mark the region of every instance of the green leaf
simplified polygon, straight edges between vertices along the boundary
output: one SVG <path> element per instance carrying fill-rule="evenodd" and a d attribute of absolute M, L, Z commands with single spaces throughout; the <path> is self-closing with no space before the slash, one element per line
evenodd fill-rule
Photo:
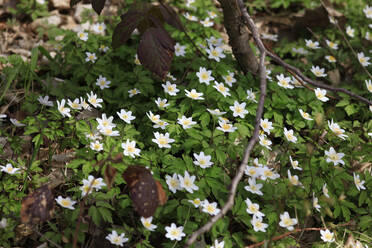
<path fill-rule="evenodd" d="M 95 224 L 95 225 L 100 226 L 101 218 L 101 216 L 98 211 L 96 207 L 94 206 L 92 206 L 89 208 L 88 215 L 93 218 L 92 219 Z"/>
<path fill-rule="evenodd" d="M 358 205 L 359 207 L 366 201 L 367 197 L 367 193 L 366 191 L 362 191 L 359 196 Z"/>
<path fill-rule="evenodd" d="M 358 112 L 358 108 L 356 108 L 355 104 L 351 104 L 353 105 L 349 105 L 345 107 L 345 110 L 348 115 L 348 116 L 353 115 L 353 114 Z"/>
<path fill-rule="evenodd" d="M 341 208 L 343 215 L 345 219 L 345 221 L 349 221 L 350 219 L 351 212 L 350 211 L 347 207 L 343 206 L 341 206 Z"/>
<path fill-rule="evenodd" d="M 38 57 L 39 51 L 38 47 L 34 47 L 31 52 L 30 70 L 33 71 L 36 69 Z"/>
<path fill-rule="evenodd" d="M 113 223 L 111 211 L 108 209 L 104 207 L 99 207 L 98 209 L 99 213 L 103 216 L 102 217 L 106 222 Z"/>

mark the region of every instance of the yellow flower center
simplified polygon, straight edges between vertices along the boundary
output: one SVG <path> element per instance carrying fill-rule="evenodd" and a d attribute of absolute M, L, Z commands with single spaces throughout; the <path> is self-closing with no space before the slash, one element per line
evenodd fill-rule
<path fill-rule="evenodd" d="M 161 137 L 161 138 L 158 139 L 159 144 L 163 145 L 167 144 L 167 140 L 166 139 Z"/>
<path fill-rule="evenodd" d="M 70 201 L 66 199 L 62 199 L 61 204 L 65 207 L 70 206 Z"/>
<path fill-rule="evenodd" d="M 288 218 L 287 218 L 283 220 L 284 225 L 287 226 L 291 226 L 293 222 L 292 223 L 292 219 Z"/>

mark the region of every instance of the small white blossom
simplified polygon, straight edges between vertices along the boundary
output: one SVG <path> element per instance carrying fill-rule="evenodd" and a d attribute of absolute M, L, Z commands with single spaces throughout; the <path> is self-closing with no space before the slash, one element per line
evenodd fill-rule
<path fill-rule="evenodd" d="M 209 85 L 209 82 L 215 79 L 211 76 L 212 71 L 210 70 L 206 70 L 206 68 L 204 67 L 200 67 L 199 70 L 200 71 L 196 73 L 197 77 L 199 78 L 199 82 L 202 83 L 206 83 L 204 84 Z"/>
<path fill-rule="evenodd" d="M 176 193 L 177 190 L 181 190 L 182 189 L 180 185 L 180 182 L 178 178 L 178 174 L 174 173 L 172 177 L 168 175 L 166 175 L 166 182 L 168 186 L 170 191 L 174 193 Z"/>
<path fill-rule="evenodd" d="M 141 217 L 140 221 L 141 219 L 141 222 L 146 229 L 150 231 L 154 231 L 157 227 L 157 225 L 152 224 L 153 217 L 152 216 L 147 218 Z"/>
<path fill-rule="evenodd" d="M 187 171 L 185 171 L 184 176 L 183 178 L 181 175 L 178 175 L 180 183 L 180 187 L 184 189 L 190 193 L 192 193 L 200 188 L 194 183 L 196 177 L 193 174 L 191 177 Z"/>
<path fill-rule="evenodd" d="M 102 151 L 103 149 L 103 144 L 101 143 L 97 140 L 93 141 L 90 143 L 90 148 L 95 151 Z"/>
<path fill-rule="evenodd" d="M 262 217 L 254 215 L 252 219 L 251 218 L 251 223 L 253 227 L 255 232 L 261 231 L 262 232 L 266 232 L 266 228 L 268 227 L 268 224 L 262 222 Z"/>
<path fill-rule="evenodd" d="M 88 102 L 96 108 L 98 107 L 102 107 L 102 105 L 100 103 L 104 101 L 100 98 L 98 98 L 96 94 L 94 94 L 91 90 L 90 95 L 87 93 L 88 98 Z"/>
<path fill-rule="evenodd" d="M 270 134 L 270 130 L 272 130 L 273 129 L 272 124 L 273 123 L 267 120 L 269 119 L 261 119 L 260 125 L 264 132 L 268 133 L 269 134 Z"/>
<path fill-rule="evenodd" d="M 39 103 L 43 105 L 52 107 L 53 106 L 53 102 L 51 101 L 49 101 L 49 97 L 47 94 L 45 97 L 39 96 L 37 100 L 39 101 Z"/>
<path fill-rule="evenodd" d="M 165 237 L 170 239 L 171 240 L 175 240 L 180 241 L 184 235 L 185 237 L 186 235 L 187 234 L 183 233 L 183 226 L 178 227 L 173 223 L 171 223 L 171 226 L 166 226 L 165 229 L 167 233 L 166 233 Z"/>
<path fill-rule="evenodd" d="M 85 61 L 87 62 L 91 62 L 93 63 L 95 62 L 97 58 L 95 54 L 95 53 L 86 52 L 86 57 Z"/>
<path fill-rule="evenodd" d="M 297 141 L 297 137 L 294 136 L 294 133 L 292 129 L 288 130 L 285 127 L 284 129 L 284 134 L 287 140 L 291 142 L 296 143 Z"/>
<path fill-rule="evenodd" d="M 328 75 L 326 74 L 325 72 L 324 74 L 325 70 L 324 68 L 320 68 L 319 66 L 312 66 L 311 68 L 311 72 L 317 77 L 325 77 Z"/>
<path fill-rule="evenodd" d="M 181 125 L 183 125 L 181 126 L 185 129 L 191 128 L 191 126 L 196 124 L 196 122 L 192 120 L 192 117 L 187 118 L 186 116 L 182 116 L 182 117 L 177 119 L 178 121 L 177 123 Z"/>
<path fill-rule="evenodd" d="M 211 167 L 213 164 L 214 163 L 210 161 L 211 159 L 211 155 L 205 155 L 204 152 L 200 152 L 199 156 L 197 153 L 195 153 L 193 154 L 195 159 L 197 160 L 193 161 L 194 164 L 199 166 L 204 169 L 207 168 Z"/>
<path fill-rule="evenodd" d="M 240 118 L 244 118 L 247 113 L 248 115 L 248 111 L 245 108 L 246 104 L 245 102 L 241 103 L 237 102 L 239 101 L 234 101 L 234 106 L 230 106 L 229 108 L 232 112 L 233 110 L 233 116 L 235 117 L 239 116 Z"/>
<path fill-rule="evenodd" d="M 333 63 L 335 63 L 337 61 L 335 57 L 331 55 L 327 55 L 326 57 L 325 55 L 325 58 L 328 62 Z"/>
<path fill-rule="evenodd" d="M 82 107 L 79 101 L 79 98 L 75 98 L 77 99 L 74 99 L 74 101 L 72 101 L 69 99 L 68 98 L 68 102 L 67 102 L 70 107 L 75 110 L 81 110 L 82 108 Z"/>
<path fill-rule="evenodd" d="M 278 35 L 276 34 L 268 34 L 262 33 L 264 34 L 261 34 L 262 39 L 265 39 L 275 41 L 275 42 L 278 41 Z"/>
<path fill-rule="evenodd" d="M 80 39 L 84 41 L 87 41 L 88 39 L 88 33 L 81 31 L 77 33 L 77 35 L 79 38 Z"/>
<path fill-rule="evenodd" d="M 372 19 L 372 6 L 366 5 L 364 9 L 363 8 L 364 15 L 365 13 L 366 18 L 371 19 Z"/>
<path fill-rule="evenodd" d="M 306 46 L 312 49 L 317 49 L 321 48 L 319 46 L 319 42 L 315 41 L 315 42 L 311 40 L 306 40 L 305 38 Z"/>
<path fill-rule="evenodd" d="M 111 82 L 112 81 L 108 81 L 106 78 L 107 77 L 102 77 L 102 75 L 99 75 L 99 76 L 96 81 L 96 85 L 100 87 L 100 89 L 103 89 L 111 87 L 109 86 Z"/>
<path fill-rule="evenodd" d="M 329 242 L 331 243 L 335 241 L 334 235 L 335 234 L 331 232 L 327 229 L 325 230 L 320 230 L 321 238 L 324 242 Z"/>
<path fill-rule="evenodd" d="M 209 201 L 207 199 L 202 202 L 202 211 L 211 215 L 217 215 L 220 211 L 221 210 L 217 207 L 217 203 L 215 202 L 209 203 Z"/>
<path fill-rule="evenodd" d="M 183 46 L 181 45 L 177 42 L 174 47 L 175 51 L 175 56 L 185 56 L 186 50 L 185 52 L 186 46 Z"/>
<path fill-rule="evenodd" d="M 214 25 L 213 20 L 212 22 L 208 16 L 207 18 L 202 21 L 199 22 L 205 27 L 210 27 Z"/>
<path fill-rule="evenodd" d="M 197 207 L 201 206 L 202 202 L 199 198 L 196 198 L 192 200 L 189 200 L 187 201 L 193 204 L 195 208 L 199 208 Z"/>
<path fill-rule="evenodd" d="M 369 80 L 365 80 L 365 82 L 367 89 L 371 94 L 372 92 L 372 83 L 371 79 Z"/>
<path fill-rule="evenodd" d="M 336 123 L 333 122 L 333 118 L 330 123 L 328 120 L 328 125 L 331 130 L 335 135 L 344 140 L 345 140 L 345 137 L 349 137 L 348 136 L 344 134 L 345 130 L 340 128 L 340 126 Z"/>
<path fill-rule="evenodd" d="M 16 119 L 14 118 L 10 118 L 11 123 L 17 127 L 22 127 L 27 126 Z"/>
<path fill-rule="evenodd" d="M 71 117 L 70 110 L 70 108 L 66 108 L 65 105 L 65 99 L 62 99 L 60 103 L 57 99 L 58 111 L 59 109 L 59 111 L 62 115 L 63 116 Z"/>
<path fill-rule="evenodd" d="M 305 112 L 301 109 L 299 109 L 299 111 L 302 117 L 303 118 L 307 120 L 313 120 L 307 112 Z"/>
<path fill-rule="evenodd" d="M 337 50 L 338 48 L 338 44 L 334 42 L 330 41 L 327 39 L 326 38 L 326 42 L 328 46 L 332 49 Z"/>
<path fill-rule="evenodd" d="M 366 189 L 364 185 L 365 181 L 364 180 L 360 180 L 360 179 L 359 175 L 354 172 L 353 174 L 354 180 L 355 185 L 359 192 L 361 189 L 364 190 Z"/>
<path fill-rule="evenodd" d="M 363 52 L 361 52 L 357 54 L 358 59 L 361 65 L 365 67 L 369 66 L 372 63 L 368 62 L 370 58 L 370 57 L 365 56 Z"/>
<path fill-rule="evenodd" d="M 213 87 L 225 97 L 228 96 L 230 96 L 229 89 L 230 88 L 224 87 L 226 86 L 222 83 L 219 83 L 215 81 L 215 85 Z"/>
<path fill-rule="evenodd" d="M 327 91 L 324 89 L 316 88 L 314 91 L 317 98 L 322 101 L 325 102 L 329 100 L 329 99 L 330 98 L 326 97 Z"/>
<path fill-rule="evenodd" d="M 257 103 L 256 99 L 256 95 L 255 94 L 252 90 L 253 89 L 250 89 L 246 91 L 247 95 L 247 100 L 250 100 L 256 103 Z"/>
<path fill-rule="evenodd" d="M 295 160 L 294 159 L 293 161 L 291 156 L 289 156 L 291 165 L 293 169 L 302 170 L 301 166 L 300 168 L 299 166 L 299 162 Z"/>
<path fill-rule="evenodd" d="M 259 136 L 259 144 L 266 147 L 267 149 L 271 150 L 271 147 L 270 147 L 272 143 L 269 139 L 267 139 L 266 135 L 263 134 Z"/>
<path fill-rule="evenodd" d="M 345 165 L 345 162 L 341 159 L 343 158 L 345 154 L 343 153 L 337 153 L 334 149 L 333 147 L 330 147 L 329 151 L 325 151 L 325 155 L 327 156 L 326 161 L 327 162 L 329 163 L 332 162 L 334 163 L 334 167 L 335 166 L 340 163 L 341 164 Z"/>
<path fill-rule="evenodd" d="M 220 130 L 224 132 L 233 132 L 238 128 L 236 127 L 235 127 L 231 124 L 226 121 L 219 121 L 218 124 L 219 122 L 219 127 L 216 128 L 219 130 Z"/>
<path fill-rule="evenodd" d="M 165 108 L 170 105 L 167 103 L 167 99 L 163 99 L 159 98 L 156 100 L 155 101 L 155 102 L 159 108 Z"/>
<path fill-rule="evenodd" d="M 322 191 L 324 195 L 328 198 L 330 198 L 329 193 L 327 186 L 327 184 L 325 183 L 322 188 Z"/>
<path fill-rule="evenodd" d="M 97 24 L 93 24 L 92 29 L 94 33 L 104 35 L 105 33 L 106 27 L 105 23 L 95 23 Z"/>
<path fill-rule="evenodd" d="M 112 244 L 120 246 L 123 246 L 124 243 L 128 241 L 128 238 L 125 238 L 125 234 L 123 233 L 119 236 L 117 232 L 114 230 L 113 229 L 112 233 L 108 234 L 106 237 L 106 239 L 110 241 L 111 243 Z"/>
<path fill-rule="evenodd" d="M 218 109 L 216 109 L 212 110 L 207 108 L 207 111 L 213 115 L 220 116 L 226 113 L 227 112 L 223 112 Z"/>
<path fill-rule="evenodd" d="M 158 144 L 159 148 L 171 148 L 171 145 L 168 143 L 172 143 L 176 140 L 169 138 L 169 133 L 161 134 L 163 133 L 155 132 L 154 134 L 155 138 L 151 140 L 155 143 Z"/>
<path fill-rule="evenodd" d="M 256 179 L 254 178 L 250 178 L 249 177 L 248 182 L 249 185 L 244 187 L 244 189 L 254 194 L 260 195 L 264 195 L 263 194 L 260 189 L 263 187 L 263 184 L 258 184 L 256 183 Z"/>
<path fill-rule="evenodd" d="M 129 97 L 133 97 L 133 96 L 141 93 L 140 90 L 136 89 L 138 88 L 134 88 L 132 89 L 131 89 L 128 91 L 129 95 Z"/>
<path fill-rule="evenodd" d="M 11 165 L 13 164 L 7 163 L 6 166 L 0 166 L 1 170 L 2 171 L 12 175 L 14 174 L 18 174 L 20 169 L 21 168 L 16 168 Z"/>
<path fill-rule="evenodd" d="M 214 245 L 209 248 L 224 248 L 224 241 L 218 242 L 218 240 L 215 240 Z"/>
<path fill-rule="evenodd" d="M 197 90 L 193 89 L 190 91 L 189 91 L 185 89 L 186 95 L 188 97 L 194 100 L 204 100 L 203 96 L 202 98 L 203 94 L 203 93 L 196 92 L 196 91 Z"/>
<path fill-rule="evenodd" d="M 296 218 L 290 218 L 288 212 L 284 212 L 283 214 L 280 214 L 280 220 L 281 220 L 279 224 L 282 227 L 286 228 L 290 231 L 294 230 L 294 227 L 292 227 L 298 223 L 298 222 Z"/>
<path fill-rule="evenodd" d="M 255 203 L 252 203 L 250 199 L 248 197 L 245 201 L 246 205 L 247 205 L 247 209 L 246 210 L 248 214 L 251 214 L 258 217 L 262 217 L 266 215 L 264 214 L 263 213 L 259 211 L 259 204 Z"/>
<path fill-rule="evenodd" d="M 226 84 L 230 87 L 232 87 L 232 84 L 236 82 L 236 79 L 234 78 L 234 74 L 233 72 L 229 72 L 228 70 L 228 75 L 224 76 L 223 75 L 223 79 L 224 79 Z"/>
<path fill-rule="evenodd" d="M 319 202 L 317 196 L 316 198 L 313 192 L 313 206 L 319 213 L 320 211 L 321 205 L 320 207 Z"/>
<path fill-rule="evenodd" d="M 130 157 L 135 158 L 135 156 L 140 156 L 140 149 L 136 148 L 136 143 L 135 141 L 131 141 L 128 139 L 127 138 L 126 142 L 121 144 L 121 146 L 124 150 L 123 154 L 126 156 L 132 156 Z"/>
<path fill-rule="evenodd" d="M 62 196 L 57 196 L 59 197 L 55 199 L 59 205 L 60 205 L 65 208 L 67 208 L 72 210 L 76 209 L 72 206 L 77 202 L 72 200 L 71 201 L 70 197 L 63 198 Z"/>
<path fill-rule="evenodd" d="M 302 185 L 300 181 L 299 180 L 297 175 L 292 176 L 290 170 L 288 170 L 287 173 L 288 174 L 288 178 L 291 184 L 295 186 L 301 186 L 302 188 Z"/>
<path fill-rule="evenodd" d="M 135 119 L 137 117 L 133 116 L 132 115 L 132 111 L 126 111 L 125 109 L 121 109 L 119 113 L 118 111 L 117 114 L 121 120 L 122 119 L 125 122 L 129 124 L 131 124 L 131 121 Z"/>
<path fill-rule="evenodd" d="M 354 34 L 355 30 L 349 26 L 347 26 L 346 31 L 347 35 L 353 38 L 354 36 Z"/>
<path fill-rule="evenodd" d="M 162 84 L 162 86 L 164 89 L 165 93 L 166 93 L 172 96 L 176 96 L 179 91 L 179 88 L 178 90 L 176 84 L 172 84 L 168 81 L 166 81 L 166 84 Z"/>
<path fill-rule="evenodd" d="M 279 80 L 278 83 L 279 86 L 287 89 L 293 89 L 294 87 L 291 83 L 291 79 L 290 77 L 286 77 L 282 74 L 278 75 L 275 77 Z"/>
<path fill-rule="evenodd" d="M 220 60 L 220 58 L 224 58 L 226 57 L 224 53 L 223 54 L 223 49 L 221 47 L 217 47 L 209 46 L 209 49 L 206 49 L 206 51 L 208 54 L 208 58 L 216 60 L 218 63 Z"/>
<path fill-rule="evenodd" d="M 293 46 L 292 51 L 299 54 L 304 55 L 308 54 L 308 51 L 301 47 L 297 48 L 294 48 Z"/>

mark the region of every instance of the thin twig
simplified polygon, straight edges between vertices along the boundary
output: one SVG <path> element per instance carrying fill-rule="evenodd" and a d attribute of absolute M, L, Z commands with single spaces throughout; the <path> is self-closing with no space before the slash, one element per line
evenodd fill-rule
<path fill-rule="evenodd" d="M 206 232 L 233 207 L 238 184 L 243 176 L 244 175 L 244 171 L 247 165 L 250 154 L 258 140 L 260 125 L 260 121 L 262 117 L 263 112 L 267 86 L 266 77 L 266 70 L 264 65 L 266 54 L 265 50 L 260 48 L 261 55 L 260 56 L 260 66 L 259 64 L 260 72 L 260 89 L 261 91 L 257 111 L 256 110 L 255 126 L 253 134 L 245 150 L 243 159 L 239 167 L 237 172 L 232 181 L 227 202 L 226 203 L 218 214 L 214 216 L 203 226 L 192 234 L 187 241 L 185 247 L 189 247 L 196 241 L 197 237 Z M 259 35 L 257 33 L 253 35 Z"/>
<path fill-rule="evenodd" d="M 347 90 L 342 88 L 333 87 L 322 83 L 321 82 L 312 80 L 304 75 L 299 69 L 285 62 L 280 58 L 276 55 L 267 49 L 263 44 L 261 39 L 257 35 L 253 35 L 255 42 L 259 47 L 260 51 L 263 48 L 267 55 L 271 58 L 277 63 L 286 69 L 291 71 L 297 74 L 299 78 L 311 85 L 328 90 L 335 92 L 340 92 L 348 95 L 359 100 L 360 101 L 372 106 L 372 101 L 365 98 Z M 256 27 L 252 19 L 246 10 L 241 0 L 237 0 L 239 4 L 241 3 L 240 7 L 242 11 L 244 20 L 253 34 L 258 32 Z"/>
<path fill-rule="evenodd" d="M 307 231 L 318 231 L 327 229 L 326 227 L 320 228 L 311 227 L 309 228 L 297 228 L 292 231 L 279 235 L 271 239 L 270 240 L 270 241 L 274 241 L 282 239 L 286 237 L 295 233 Z M 253 248 L 258 247 L 263 245 L 268 241 L 267 240 L 251 245 L 244 247 L 246 248 Z M 339 227 L 340 227 L 352 225 L 354 224 L 353 221 L 349 221 L 349 222 L 338 225 L 336 226 Z"/>
<path fill-rule="evenodd" d="M 62 248 L 62 246 L 58 245 L 58 244 L 51 240 L 43 234 L 38 231 L 36 227 L 30 225 L 29 227 L 41 237 L 48 241 L 49 243 L 58 248 Z"/>
<path fill-rule="evenodd" d="M 363 70 L 364 70 L 369 77 L 371 80 L 372 78 L 372 77 L 368 70 L 359 62 L 358 56 L 356 52 L 351 45 L 349 41 L 345 35 L 344 32 L 339 25 L 338 22 L 336 22 L 333 24 L 337 27 L 341 34 L 343 38 L 354 55 L 358 61 Z M 327 8 L 323 2 L 322 0 L 321 3 L 323 7 L 327 12 L 329 16 L 332 16 L 329 12 Z"/>

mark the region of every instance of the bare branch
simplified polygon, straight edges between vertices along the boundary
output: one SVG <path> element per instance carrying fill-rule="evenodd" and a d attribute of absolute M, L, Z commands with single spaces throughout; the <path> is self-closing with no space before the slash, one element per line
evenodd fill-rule
<path fill-rule="evenodd" d="M 214 216 L 203 226 L 192 234 L 187 241 L 185 247 L 189 247 L 196 241 L 197 237 L 206 232 L 220 219 L 233 207 L 238 184 L 243 176 L 244 175 L 244 171 L 247 165 L 250 154 L 254 146 L 258 140 L 260 124 L 263 112 L 267 86 L 266 81 L 266 71 L 264 63 L 265 61 L 266 53 L 264 50 L 260 50 L 261 52 L 259 67 L 260 79 L 260 88 L 261 92 L 258 105 L 257 112 L 256 110 L 255 126 L 253 134 L 245 150 L 244 156 L 242 161 L 235 176 L 232 181 L 227 202 L 226 203 L 218 214 Z"/>

